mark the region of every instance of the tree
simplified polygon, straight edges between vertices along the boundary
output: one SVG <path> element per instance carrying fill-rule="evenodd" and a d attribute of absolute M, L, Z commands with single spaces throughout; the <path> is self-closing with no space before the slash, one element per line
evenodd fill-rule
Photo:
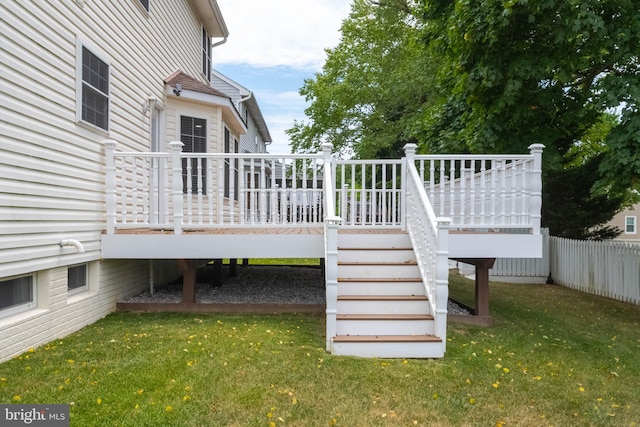
<path fill-rule="evenodd" d="M 420 31 L 413 4 L 406 0 L 391 0 L 375 2 L 364 0 L 354 0 L 349 18 L 343 22 L 341 43 L 333 49 L 327 50 L 327 60 L 321 72 L 306 80 L 300 92 L 311 103 L 305 112 L 310 122 L 296 122 L 287 132 L 292 142 L 292 149 L 296 151 L 316 151 L 322 142 L 331 142 L 336 150 L 363 158 L 397 157 L 406 143 L 415 142 L 414 129 L 421 119 L 423 106 L 429 102 L 434 87 L 433 80 L 434 66 L 426 57 L 426 46 L 420 42 Z"/>
<path fill-rule="evenodd" d="M 545 143 L 543 223 L 551 228 L 552 233 L 587 238 L 595 227 L 611 218 L 628 199 L 629 190 L 637 186 L 640 173 L 640 117 L 638 109 L 640 94 L 640 65 L 638 54 L 640 43 L 640 9 L 633 0 L 488 0 L 478 1 L 422 0 L 425 40 L 440 65 L 437 80 L 446 95 L 431 106 L 422 123 L 422 134 L 428 151 L 479 152 L 523 152 L 530 143 Z M 583 150 L 581 162 L 575 163 L 576 146 L 612 111 L 617 111 L 618 121 L 606 135 L 601 150 Z M 574 204 L 551 206 L 577 197 L 581 199 Z M 582 222 L 568 228 L 572 218 Z"/>

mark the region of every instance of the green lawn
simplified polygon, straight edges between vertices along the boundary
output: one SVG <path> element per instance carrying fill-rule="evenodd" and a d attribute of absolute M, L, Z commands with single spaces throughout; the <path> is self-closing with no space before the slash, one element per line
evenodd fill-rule
<path fill-rule="evenodd" d="M 502 284 L 491 283 L 491 309 L 496 323 L 490 328 L 450 324 L 446 358 L 439 360 L 399 360 L 365 359 L 330 356 L 324 350 L 324 317 L 316 315 L 253 315 L 113 314 L 73 335 L 28 352 L 0 366 L 0 403 L 70 403 L 71 426 L 414 426 L 640 426 L 640 307 L 586 295 L 555 286 Z M 462 300 L 471 298 L 472 283 L 458 277 L 451 277 L 451 295 Z"/>

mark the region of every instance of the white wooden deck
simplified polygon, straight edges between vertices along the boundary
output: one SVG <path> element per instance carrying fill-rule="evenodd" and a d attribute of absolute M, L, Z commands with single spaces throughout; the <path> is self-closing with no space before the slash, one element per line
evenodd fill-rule
<path fill-rule="evenodd" d="M 340 218 L 341 228 L 386 229 L 407 227 L 407 158 L 413 163 L 426 200 L 435 217 L 451 219 L 448 246 L 449 256 L 454 258 L 537 257 L 542 256 L 540 229 L 541 186 L 540 173 L 541 146 L 532 146 L 532 154 L 487 156 L 455 155 L 419 156 L 412 153 L 405 159 L 358 161 L 332 159 L 330 146 L 321 153 L 300 155 L 181 153 L 181 143 L 172 143 L 169 153 L 116 152 L 116 143 L 109 140 L 106 144 L 107 162 L 107 228 L 102 240 L 102 257 L 109 258 L 310 257 L 324 257 L 325 217 Z"/>
<path fill-rule="evenodd" d="M 325 258 L 327 350 L 335 353 L 375 357 L 442 357 L 446 349 L 446 325 L 448 290 L 448 258 L 485 259 L 499 257 L 540 257 L 543 251 L 540 230 L 541 190 L 541 146 L 532 146 L 530 155 L 498 156 L 415 156 L 416 145 L 407 145 L 405 159 L 358 161 L 333 159 L 328 145 L 317 155 L 285 155 L 181 153 L 181 142 L 170 143 L 171 153 L 117 153 L 114 141 L 106 142 L 106 229 L 101 242 L 103 258 L 178 259 L 185 274 L 185 294 L 191 302 L 196 278 L 193 260 L 224 258 Z M 345 279 L 371 282 L 355 296 L 344 288 Z M 403 244 L 402 260 L 389 261 L 399 244 Z M 394 319 L 408 310 L 421 319 Z M 397 289 L 400 277 L 409 282 L 410 289 Z M 407 320 L 416 331 L 407 334 Z M 421 335 L 418 343 L 410 336 Z M 401 291 L 407 295 L 389 297 Z M 381 295 L 371 294 L 382 287 Z M 376 259 L 366 261 L 374 252 Z"/>

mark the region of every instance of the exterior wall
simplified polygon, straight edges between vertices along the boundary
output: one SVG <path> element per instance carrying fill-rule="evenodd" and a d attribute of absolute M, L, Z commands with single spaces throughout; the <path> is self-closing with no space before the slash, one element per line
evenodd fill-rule
<path fill-rule="evenodd" d="M 265 153 L 266 151 L 264 142 L 261 137 L 254 121 L 249 114 L 249 119 L 247 125 L 247 134 L 241 135 L 240 142 L 240 152 L 252 152 Z M 256 144 L 256 140 L 259 142 Z"/>
<path fill-rule="evenodd" d="M 38 308 L 0 319 L 0 362 L 19 354 L 31 347 L 36 347 L 74 332 L 114 311 L 117 301 L 146 289 L 149 285 L 149 260 L 107 260 L 91 262 L 89 266 L 90 282 L 87 290 L 76 293 L 67 293 L 67 267 L 60 267 L 39 271 L 36 275 L 36 285 L 38 289 Z M 176 261 L 154 261 L 154 275 L 158 276 L 157 281 L 168 281 L 176 277 Z"/>
<path fill-rule="evenodd" d="M 614 226 L 619 228 L 623 232 L 616 238 L 619 240 L 640 241 L 640 203 L 622 211 L 615 215 L 613 219 L 610 221 L 609 225 Z M 627 217 L 635 217 L 635 233 L 631 233 L 627 232 L 625 226 Z"/>
<path fill-rule="evenodd" d="M 157 98 L 157 107 L 164 111 L 167 104 L 164 79 L 178 69 L 205 82 L 201 69 L 201 23 L 191 1 L 152 1 L 150 11 L 145 11 L 138 0 L 68 1 L 50 2 L 0 1 L 3 40 L 0 73 L 0 231 L 0 280 L 18 275 L 35 273 L 37 308 L 7 317 L 0 312 L 0 360 L 74 331 L 112 312 L 117 300 L 149 286 L 149 261 L 100 261 L 100 236 L 105 227 L 105 161 L 103 140 L 116 140 L 121 151 L 149 151 L 151 114 L 143 108 L 150 96 Z M 85 46 L 109 65 L 109 131 L 77 121 L 79 46 Z M 67 266 L 87 262 L 92 270 L 99 269 L 87 292 L 67 295 Z M 163 265 L 154 265 L 154 280 L 161 281 L 176 276 L 175 262 L 170 261 Z M 75 239 L 83 245 L 84 252 L 60 245 L 61 239 Z M 211 122 L 218 140 L 222 113 L 214 109 L 216 120 Z M 164 123 L 166 112 L 161 110 L 161 142 L 168 138 Z"/>
<path fill-rule="evenodd" d="M 216 89 L 224 93 L 230 97 L 246 124 L 247 128 L 247 133 L 240 136 L 240 153 L 266 153 L 265 141 L 260 133 L 256 123 L 257 118 L 252 116 L 247 107 L 246 102 L 252 102 L 257 104 L 255 98 L 244 102 L 239 102 L 245 97 L 250 95 L 254 97 L 249 90 L 231 80 L 220 73 L 214 70 L 212 74 L 211 85 Z"/>
<path fill-rule="evenodd" d="M 201 76 L 201 26 L 187 2 L 154 2 L 148 14 L 137 1 L 114 0 L 110 2 L 0 2 L 0 15 L 7 40 L 4 44 L 0 115 L 4 120 L 0 153 L 0 219 L 2 226 L 0 237 L 0 276 L 4 277 L 99 259 L 100 252 L 100 234 L 104 227 L 104 151 L 102 141 L 108 138 L 118 141 L 120 150 L 149 150 L 150 116 L 142 112 L 143 102 L 153 95 L 164 105 L 164 79 L 178 68 L 194 76 Z M 76 123 L 76 44 L 79 39 L 110 61 L 110 132 Z M 79 240 L 86 247 L 83 255 L 57 245 L 62 238 Z"/>

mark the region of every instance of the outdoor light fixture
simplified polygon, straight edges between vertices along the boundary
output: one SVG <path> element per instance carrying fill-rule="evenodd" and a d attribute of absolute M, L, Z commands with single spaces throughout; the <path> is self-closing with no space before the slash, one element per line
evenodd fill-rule
<path fill-rule="evenodd" d="M 157 98 L 153 96 L 149 96 L 147 100 L 143 103 L 142 110 L 143 113 L 153 110 L 157 102 Z"/>
<path fill-rule="evenodd" d="M 177 83 L 174 88 L 173 91 L 176 96 L 180 96 L 182 89 L 181 84 L 179 83 Z"/>

